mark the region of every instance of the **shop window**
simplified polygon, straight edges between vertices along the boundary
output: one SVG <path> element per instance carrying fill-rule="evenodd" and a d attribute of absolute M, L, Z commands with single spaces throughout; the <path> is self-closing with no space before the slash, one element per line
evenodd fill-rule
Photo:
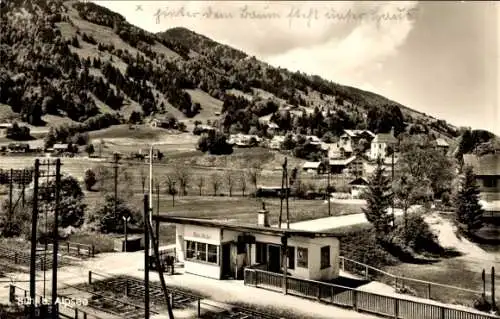
<path fill-rule="evenodd" d="M 330 263 L 330 246 L 325 246 L 321 248 L 321 269 L 329 268 L 331 266 Z"/>
<path fill-rule="evenodd" d="M 287 248 L 288 268 L 289 269 L 294 270 L 295 268 L 295 247 L 291 246 L 288 246 Z"/>
<path fill-rule="evenodd" d="M 261 264 L 266 264 L 267 262 L 267 245 L 264 243 L 257 242 L 256 245 L 256 263 Z"/>
<path fill-rule="evenodd" d="M 308 249 L 306 248 L 301 247 L 297 247 L 297 266 L 301 268 L 308 268 Z"/>
<path fill-rule="evenodd" d="M 193 261 L 198 261 L 205 262 L 213 264 L 218 264 L 218 246 L 209 244 L 191 241 L 186 241 L 186 259 Z"/>

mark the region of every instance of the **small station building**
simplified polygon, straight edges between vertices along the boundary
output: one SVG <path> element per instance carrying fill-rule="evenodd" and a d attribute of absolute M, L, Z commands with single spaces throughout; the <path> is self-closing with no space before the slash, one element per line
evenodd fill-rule
<path fill-rule="evenodd" d="M 339 276 L 339 241 L 334 234 L 279 228 L 270 226 L 267 212 L 264 207 L 258 214 L 258 220 L 256 224 L 244 224 L 199 218 L 192 218 L 161 215 L 153 216 L 153 221 L 176 224 L 176 258 L 183 263 L 185 272 L 216 279 L 243 279 L 245 267 L 254 267 L 271 272 L 282 273 L 286 270 L 288 275 L 299 278 L 313 280 L 330 280 Z"/>

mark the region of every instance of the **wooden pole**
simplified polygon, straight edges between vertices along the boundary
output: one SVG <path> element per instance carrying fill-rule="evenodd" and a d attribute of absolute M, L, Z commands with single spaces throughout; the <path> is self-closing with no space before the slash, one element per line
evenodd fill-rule
<path fill-rule="evenodd" d="M 149 306 L 149 232 L 148 228 L 149 214 L 149 197 L 146 193 L 144 196 L 144 276 L 145 294 L 144 303 L 145 315 L 144 319 L 149 319 L 150 315 Z"/>
<path fill-rule="evenodd" d="M 282 251 L 283 272 L 283 294 L 286 295 L 287 293 L 287 269 L 288 271 L 287 252 L 288 248 L 287 243 L 287 239 L 286 235 L 282 237 L 282 246 L 281 253 Z"/>
<path fill-rule="evenodd" d="M 494 310 L 498 309 L 496 308 L 495 291 L 495 269 L 496 268 L 492 267 L 491 272 L 491 287 L 492 305 L 492 310 L 496 311 Z"/>
<path fill-rule="evenodd" d="M 283 165 L 282 166 L 282 175 L 281 184 L 280 203 L 280 211 L 279 216 L 278 227 L 281 228 L 282 226 L 282 217 L 283 209 L 284 191 L 285 183 L 284 185 L 285 175 L 286 157 Z"/>
<path fill-rule="evenodd" d="M 51 303 L 52 307 L 56 307 L 57 303 L 57 281 L 58 259 L 58 246 L 59 241 L 58 230 L 59 222 L 60 196 L 61 176 L 60 172 L 61 164 L 60 157 L 56 161 L 56 174 L 55 197 L 54 215 L 53 236 L 53 252 L 52 275 L 52 298 Z M 57 312 L 52 311 L 52 318 L 57 319 L 58 315 Z"/>
<path fill-rule="evenodd" d="M 31 318 L 35 318 L 35 308 L 36 286 L 36 245 L 37 229 L 38 207 L 38 193 L 39 171 L 40 163 L 38 159 L 35 160 L 34 179 L 33 202 L 32 222 L 31 229 L 31 240 L 30 263 L 30 297 L 31 305 L 30 314 Z"/>

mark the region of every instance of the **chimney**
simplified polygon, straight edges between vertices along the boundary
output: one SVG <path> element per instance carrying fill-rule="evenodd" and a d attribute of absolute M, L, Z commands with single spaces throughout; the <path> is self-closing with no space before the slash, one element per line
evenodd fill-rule
<path fill-rule="evenodd" d="M 258 226 L 269 227 L 270 225 L 269 221 L 268 212 L 265 207 L 265 203 L 263 201 L 262 203 L 262 211 L 261 209 L 258 213 Z"/>

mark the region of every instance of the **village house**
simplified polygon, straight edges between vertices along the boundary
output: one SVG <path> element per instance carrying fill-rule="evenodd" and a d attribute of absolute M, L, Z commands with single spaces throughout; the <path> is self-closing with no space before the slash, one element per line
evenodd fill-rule
<path fill-rule="evenodd" d="M 248 147 L 257 146 L 262 140 L 259 136 L 255 135 L 237 134 L 233 135 L 232 134 L 228 140 L 228 143 L 234 145 L 234 146 L 243 148 L 244 147 Z"/>
<path fill-rule="evenodd" d="M 69 152 L 69 144 L 55 143 L 52 148 L 54 153 L 58 154 L 62 154 L 66 152 Z"/>
<path fill-rule="evenodd" d="M 10 153 L 26 153 L 30 151 L 30 145 L 26 143 L 10 143 L 7 147 L 7 151 Z"/>
<path fill-rule="evenodd" d="M 180 217 L 164 215 L 152 216 L 155 221 L 174 224 L 176 228 L 176 258 L 184 264 L 184 272 L 216 279 L 243 279 L 245 268 L 251 267 L 275 273 L 281 273 L 285 270 L 292 277 L 311 280 L 330 280 L 339 276 L 339 240 L 334 234 L 274 227 L 270 226 L 268 213 L 264 206 L 257 216 L 255 224 L 247 224 L 217 221 L 209 219 Z"/>
<path fill-rule="evenodd" d="M 380 133 L 375 136 L 371 143 L 370 152 L 370 157 L 373 161 L 380 157 L 385 158 L 388 153 L 388 148 L 390 147 L 394 148 L 397 143 L 397 139 L 394 137 L 393 130 L 389 133 Z"/>
<path fill-rule="evenodd" d="M 272 122 L 269 122 L 267 125 L 267 133 L 272 135 L 276 134 L 279 130 L 279 126 L 276 124 Z"/>
<path fill-rule="evenodd" d="M 278 150 L 282 149 L 284 141 L 285 141 L 285 136 L 273 136 L 273 137 L 269 143 L 269 148 L 273 149 Z"/>
<path fill-rule="evenodd" d="M 445 154 L 448 152 L 449 147 L 449 143 L 447 142 L 443 138 L 439 138 L 433 141 L 433 143 L 434 147 L 440 150 Z"/>
<path fill-rule="evenodd" d="M 348 184 L 350 188 L 351 197 L 357 199 L 361 198 L 363 194 L 368 188 L 369 182 L 366 178 L 362 177 L 358 177 L 350 182 Z"/>
<path fill-rule="evenodd" d="M 303 171 L 309 173 L 323 174 L 325 171 L 325 165 L 321 162 L 305 162 L 302 167 Z"/>
<path fill-rule="evenodd" d="M 350 152 L 352 154 L 353 150 L 357 148 L 361 139 L 365 139 L 369 143 L 375 138 L 375 134 L 368 130 L 344 130 L 344 133 L 340 137 L 339 142 L 339 146 L 343 148 L 346 152 Z"/>
<path fill-rule="evenodd" d="M 256 197 L 281 197 L 284 192 L 286 192 L 287 187 L 275 186 L 259 186 L 256 191 Z M 290 194 L 291 187 L 288 188 L 288 193 Z"/>
<path fill-rule="evenodd" d="M 13 127 L 13 124 L 11 123 L 0 123 L 0 137 L 5 137 L 7 135 L 7 131 Z"/>
<path fill-rule="evenodd" d="M 472 166 L 481 194 L 481 198 L 486 201 L 491 201 L 500 200 L 500 154 L 489 154 L 479 157 L 472 154 L 464 154 L 463 159 L 464 165 L 468 165 Z"/>
<path fill-rule="evenodd" d="M 337 174 L 348 173 L 347 169 L 348 169 L 350 164 L 354 162 L 356 158 L 356 156 L 351 156 L 350 158 L 344 159 L 331 159 L 329 160 L 329 164 L 330 172 L 333 174 Z"/>
<path fill-rule="evenodd" d="M 139 151 L 139 155 L 143 156 L 145 159 L 149 159 L 150 152 L 150 148 L 141 148 Z M 156 148 L 153 148 L 152 150 L 152 154 L 153 160 L 156 160 L 160 158 L 161 157 L 160 153 L 161 154 L 160 150 Z"/>

